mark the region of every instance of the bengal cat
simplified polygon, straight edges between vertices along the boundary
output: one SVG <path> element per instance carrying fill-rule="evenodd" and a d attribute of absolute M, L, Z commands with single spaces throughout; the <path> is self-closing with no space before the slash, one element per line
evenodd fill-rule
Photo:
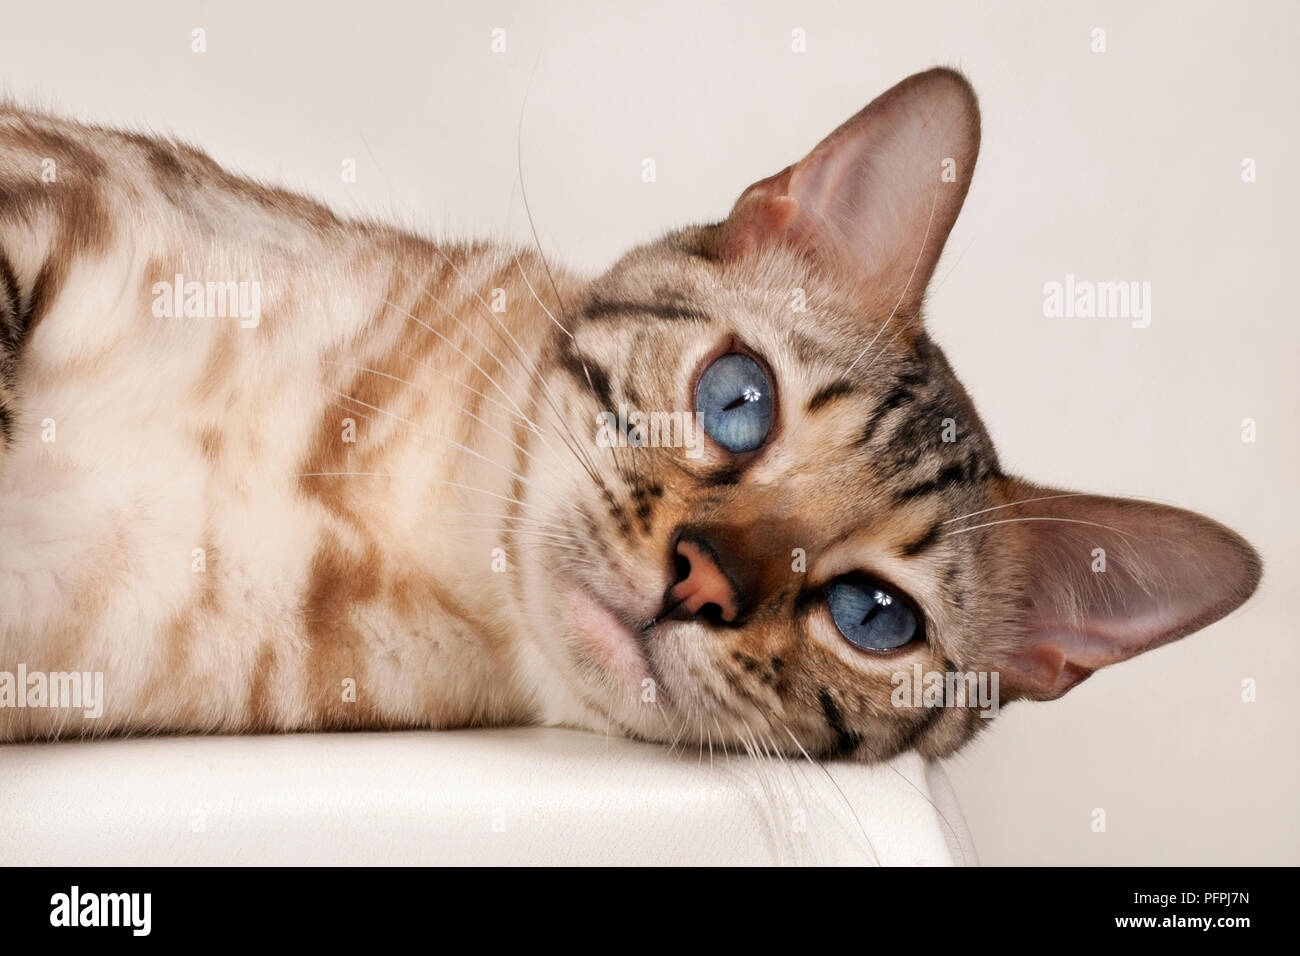
<path fill-rule="evenodd" d="M 948 755 L 987 724 L 986 677 L 1001 700 L 1056 698 L 1097 670 L 1207 626 L 1241 604 L 1257 586 L 1261 563 L 1245 540 L 1206 517 L 1164 505 L 1049 489 L 1005 473 L 971 401 L 921 322 L 924 293 L 971 182 L 981 134 L 975 95 L 960 74 L 941 68 L 907 78 L 843 124 L 799 162 L 745 190 L 724 222 L 686 228 L 634 249 L 595 279 L 552 268 L 536 252 L 484 242 L 441 244 L 378 224 L 343 219 L 311 200 L 231 175 L 200 152 L 168 140 L 86 126 L 12 106 L 0 108 L 0 678 L 0 740 L 160 732 L 255 732 L 521 724 L 569 725 L 657 740 L 880 760 L 904 750 Z M 69 674 L 102 684 L 102 701 L 71 706 Z"/>

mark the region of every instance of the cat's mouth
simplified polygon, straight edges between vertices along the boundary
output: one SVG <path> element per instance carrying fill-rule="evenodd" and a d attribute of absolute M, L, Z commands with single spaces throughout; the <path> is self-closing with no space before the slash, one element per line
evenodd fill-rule
<path fill-rule="evenodd" d="M 623 685 L 635 700 L 641 689 L 641 684 L 650 674 L 645 631 L 581 582 L 573 581 L 565 591 L 563 599 L 571 625 L 582 646 L 581 652 L 608 677 Z"/>

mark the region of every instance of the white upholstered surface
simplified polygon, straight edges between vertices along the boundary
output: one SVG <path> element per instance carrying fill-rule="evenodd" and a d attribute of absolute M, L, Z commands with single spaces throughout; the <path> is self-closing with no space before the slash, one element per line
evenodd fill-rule
<path fill-rule="evenodd" d="M 0 746 L 0 865 L 239 864 L 681 864 L 836 863 L 897 865 L 975 863 L 969 833 L 942 768 L 910 754 L 878 768 L 832 763 L 823 772 L 806 761 L 765 761 L 668 752 L 661 747 L 555 728 L 244 737 L 156 738 Z"/>

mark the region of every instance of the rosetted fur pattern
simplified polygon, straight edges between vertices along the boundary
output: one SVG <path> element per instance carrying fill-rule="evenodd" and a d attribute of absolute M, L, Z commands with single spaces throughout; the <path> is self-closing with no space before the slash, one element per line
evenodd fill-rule
<path fill-rule="evenodd" d="M 975 97 L 959 74 L 938 69 L 906 80 L 856 115 L 797 164 L 746 190 L 725 222 L 686 228 L 633 250 L 598 278 L 574 276 L 527 247 L 431 241 L 377 224 L 343 219 L 306 198 L 231 175 L 199 151 L 163 138 L 99 129 L 8 105 L 0 119 L 0 672 L 101 672 L 102 717 L 59 706 L 0 707 L 0 740 L 153 732 L 256 732 L 545 723 L 584 727 L 672 743 L 880 759 L 906 749 L 949 754 L 989 722 L 972 706 L 898 706 L 899 672 L 999 672 L 1005 698 L 1055 698 L 1095 670 L 1203 627 L 1246 600 L 1261 573 L 1251 547 L 1214 521 L 1178 509 L 1039 487 L 1004 473 L 972 403 L 921 320 L 924 289 L 969 186 L 980 139 Z M 696 456 L 679 447 L 606 447 L 595 423 L 620 407 L 689 412 L 702 368 L 731 351 L 751 356 L 768 371 L 775 409 L 763 448 L 737 456 L 706 437 Z M 843 639 L 826 608 L 826 586 L 846 574 L 865 574 L 907 594 L 924 629 L 898 651 L 871 654 Z M 744 613 L 731 620 L 669 613 L 684 529 L 726 551 Z"/>

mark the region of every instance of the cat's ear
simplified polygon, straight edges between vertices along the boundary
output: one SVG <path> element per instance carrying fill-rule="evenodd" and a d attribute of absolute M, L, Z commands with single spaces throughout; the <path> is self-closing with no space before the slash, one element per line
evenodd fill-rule
<path fill-rule="evenodd" d="M 1075 494 L 1018 483 L 1013 498 L 1024 503 L 989 513 L 988 520 L 1006 522 L 989 528 L 1000 554 L 1015 563 L 1012 585 L 1022 600 L 1009 630 L 1017 636 L 988 665 L 999 672 L 1002 691 L 1009 698 L 1055 699 L 1099 668 L 1131 658 L 1211 624 L 1242 604 L 1256 588 L 1261 574 L 1261 561 L 1252 547 L 1234 532 L 1204 516 L 1172 507 L 1128 499 Z"/>
<path fill-rule="evenodd" d="M 949 69 L 935 69 L 911 76 L 880 96 L 823 140 L 802 161 L 746 189 L 719 231 L 718 250 L 723 259 L 736 259 L 773 243 L 789 244 L 806 250 L 883 298 L 897 297 L 904 315 L 916 309 L 968 190 L 979 147 L 980 125 L 975 93 L 962 75 Z"/>

